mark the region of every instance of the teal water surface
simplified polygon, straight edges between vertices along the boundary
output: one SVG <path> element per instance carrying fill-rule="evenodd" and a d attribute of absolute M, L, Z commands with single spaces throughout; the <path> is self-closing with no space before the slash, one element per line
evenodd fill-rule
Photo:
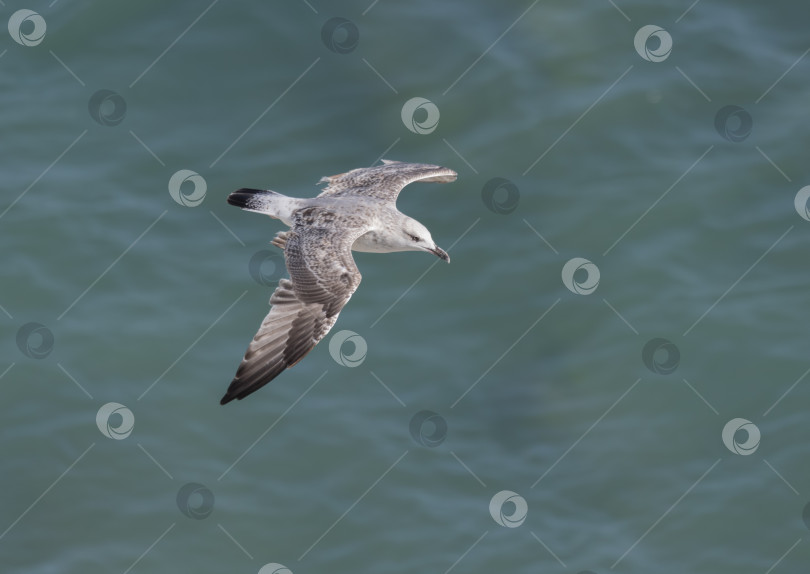
<path fill-rule="evenodd" d="M 339 2 L 111 2 L 62 0 L 0 6 L 0 167 L 3 173 L 0 227 L 5 257 L 2 291 L 0 565 L 3 572 L 334 572 L 803 572 L 810 561 L 808 285 L 808 55 L 807 3 L 676 2 Z M 456 183 L 412 185 L 401 195 L 399 209 L 423 222 L 453 259 L 449 266 L 424 253 L 355 254 L 364 279 L 330 335 L 306 359 L 248 399 L 222 407 L 218 403 L 263 315 L 284 266 L 270 240 L 282 224 L 226 205 L 227 193 L 239 187 L 270 188 L 293 196 L 314 196 L 319 177 L 377 163 L 382 158 L 438 164 L 458 171 Z"/>

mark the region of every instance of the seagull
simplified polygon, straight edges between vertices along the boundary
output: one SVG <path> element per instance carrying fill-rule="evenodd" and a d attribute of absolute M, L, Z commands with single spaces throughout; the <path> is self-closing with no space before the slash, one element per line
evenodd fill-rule
<path fill-rule="evenodd" d="M 401 189 L 413 182 L 453 182 L 458 174 L 450 169 L 433 165 L 382 160 L 382 164 L 322 178 L 319 182 L 328 184 L 316 198 L 293 198 L 273 191 L 242 188 L 233 192 L 226 198 L 229 204 L 278 219 L 290 229 L 278 233 L 271 243 L 283 250 L 289 278 L 282 278 L 270 299 L 271 308 L 249 346 L 220 404 L 244 398 L 268 383 L 286 369 L 295 365 L 328 333 L 361 281 L 361 276 L 352 256 L 351 251 L 382 253 L 405 251 L 426 251 L 449 263 L 449 255 L 435 243 L 427 227 L 396 209 L 396 201 Z"/>

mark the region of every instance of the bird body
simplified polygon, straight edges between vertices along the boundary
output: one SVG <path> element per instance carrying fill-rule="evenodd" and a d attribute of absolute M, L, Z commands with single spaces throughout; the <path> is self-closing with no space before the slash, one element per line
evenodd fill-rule
<path fill-rule="evenodd" d="M 320 180 L 329 184 L 316 198 L 293 198 L 270 190 L 241 189 L 229 194 L 228 202 L 245 210 L 261 213 L 281 221 L 291 229 L 278 233 L 272 243 L 283 250 L 290 279 L 282 279 L 270 299 L 271 308 L 253 339 L 221 404 L 249 395 L 301 360 L 332 328 L 340 312 L 360 283 L 361 277 L 350 251 L 386 253 L 401 251 L 427 251 L 449 262 L 448 254 L 436 245 L 425 226 L 396 210 L 396 199 L 402 188 L 412 182 L 452 182 L 458 175 L 452 170 L 433 165 L 405 163 L 383 160 L 383 165 L 357 169 Z"/>

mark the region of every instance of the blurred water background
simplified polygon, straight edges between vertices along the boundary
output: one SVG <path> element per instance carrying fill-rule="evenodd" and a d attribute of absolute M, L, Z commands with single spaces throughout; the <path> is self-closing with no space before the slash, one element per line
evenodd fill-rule
<path fill-rule="evenodd" d="M 808 217 L 800 191 L 808 182 L 808 4 L 797 0 L 762 3 L 719 0 L 476 3 L 453 1 L 114 2 L 7 2 L 0 11 L 11 31 L 0 34 L 0 126 L 2 277 L 0 570 L 33 574 L 116 572 L 295 572 L 803 572 L 810 561 L 809 382 Z M 332 359 L 327 339 L 302 362 L 247 400 L 221 407 L 218 403 L 265 311 L 272 286 L 284 272 L 269 242 L 280 223 L 226 205 L 227 193 L 244 185 L 312 197 L 319 177 L 375 163 L 382 157 L 450 166 L 460 174 L 455 184 L 415 184 L 400 197 L 400 209 L 422 221 L 453 258 L 449 267 L 426 254 L 356 255 L 364 280 L 332 331 L 352 330 L 368 344 L 363 363 L 349 368 Z"/>

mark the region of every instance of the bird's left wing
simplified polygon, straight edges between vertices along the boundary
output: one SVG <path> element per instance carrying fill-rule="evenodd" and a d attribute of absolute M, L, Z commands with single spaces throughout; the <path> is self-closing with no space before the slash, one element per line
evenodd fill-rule
<path fill-rule="evenodd" d="M 457 177 L 457 173 L 451 169 L 435 165 L 415 163 L 406 163 L 389 160 L 383 160 L 383 165 L 364 168 L 355 169 L 345 173 L 332 176 L 323 177 L 320 182 L 326 182 L 328 185 L 318 197 L 335 197 L 358 196 L 375 198 L 395 203 L 400 191 L 409 184 L 415 182 L 436 182 L 443 183 L 455 181 Z"/>

